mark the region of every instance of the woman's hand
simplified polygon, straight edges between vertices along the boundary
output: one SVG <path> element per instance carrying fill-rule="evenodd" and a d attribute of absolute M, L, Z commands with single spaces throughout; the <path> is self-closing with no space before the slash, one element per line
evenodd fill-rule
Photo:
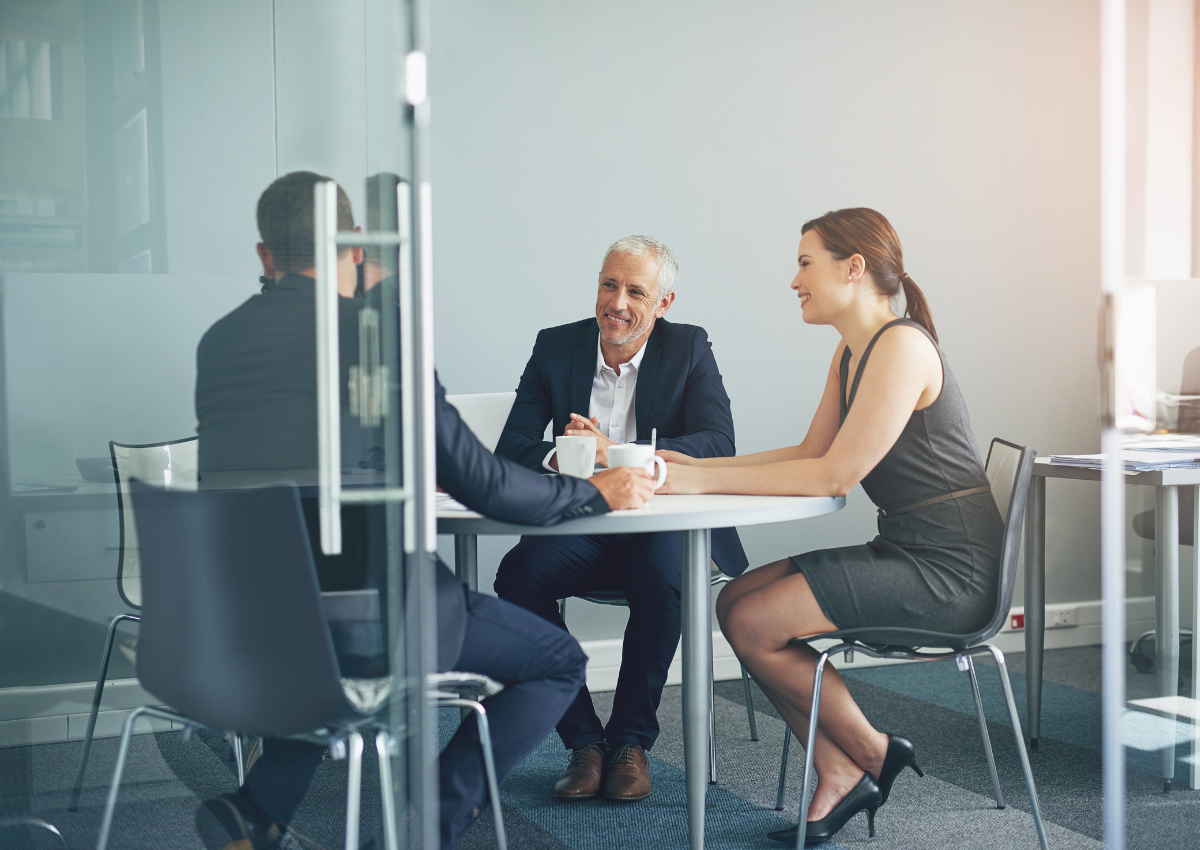
<path fill-rule="evenodd" d="M 660 494 L 699 494 L 707 492 L 705 488 L 707 471 L 700 467 L 690 466 L 668 462 L 666 482 L 656 492 Z"/>
<path fill-rule="evenodd" d="M 656 455 L 660 456 L 669 463 L 681 465 L 693 465 L 696 459 L 678 452 L 664 449 L 656 451 Z"/>

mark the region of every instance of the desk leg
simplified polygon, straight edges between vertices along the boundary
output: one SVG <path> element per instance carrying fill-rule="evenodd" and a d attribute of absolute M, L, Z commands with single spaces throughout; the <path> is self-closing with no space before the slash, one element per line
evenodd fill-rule
<path fill-rule="evenodd" d="M 1030 747 L 1033 751 L 1038 748 L 1045 631 L 1045 488 L 1046 478 L 1034 475 L 1030 482 L 1026 509 L 1025 554 L 1024 632 L 1026 659 L 1027 701 Z"/>
<path fill-rule="evenodd" d="M 708 529 L 682 531 L 682 583 L 683 723 L 685 754 L 685 772 L 690 850 L 703 850 L 705 830 L 705 809 L 709 759 L 708 746 L 709 717 L 712 688 L 709 678 L 709 663 L 711 594 L 709 576 L 710 542 Z"/>
<path fill-rule="evenodd" d="M 477 562 L 478 558 L 478 539 L 476 534 L 455 534 L 455 574 L 470 590 L 478 590 Z"/>
<path fill-rule="evenodd" d="M 1200 487 L 1196 487 L 1194 497 L 1192 564 L 1192 585 L 1193 589 L 1192 602 L 1192 663 L 1191 676 L 1192 684 L 1191 697 L 1195 705 L 1200 703 L 1200 655 L 1197 644 L 1197 636 L 1200 632 L 1200 544 Z M 1192 726 L 1193 731 L 1192 752 L 1189 781 L 1189 788 L 1193 790 L 1200 789 L 1200 718 L 1194 718 Z"/>
<path fill-rule="evenodd" d="M 1159 696 L 1172 697 L 1177 694 L 1179 669 L 1179 599 L 1178 595 L 1179 563 L 1178 488 L 1173 486 L 1156 487 L 1155 536 L 1156 587 L 1156 667 Z M 1170 744 L 1162 750 L 1162 767 L 1165 790 L 1169 791 L 1174 777 L 1175 757 L 1174 732 Z"/>

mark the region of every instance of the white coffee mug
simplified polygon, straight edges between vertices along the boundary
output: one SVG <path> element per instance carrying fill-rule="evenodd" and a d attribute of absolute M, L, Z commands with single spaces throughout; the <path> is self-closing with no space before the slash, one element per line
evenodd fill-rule
<path fill-rule="evenodd" d="M 659 472 L 655 481 L 655 489 L 659 488 L 665 483 L 667 475 L 666 461 L 661 457 L 654 454 L 654 450 L 649 445 L 635 444 L 630 443 L 609 447 L 608 452 L 608 460 L 609 468 L 624 467 L 642 468 L 650 475 L 655 475 L 655 466 L 659 467 Z"/>
<path fill-rule="evenodd" d="M 590 478 L 594 470 L 597 446 L 596 436 L 592 435 L 585 436 L 556 436 L 555 443 L 558 469 L 560 473 L 584 479 Z"/>

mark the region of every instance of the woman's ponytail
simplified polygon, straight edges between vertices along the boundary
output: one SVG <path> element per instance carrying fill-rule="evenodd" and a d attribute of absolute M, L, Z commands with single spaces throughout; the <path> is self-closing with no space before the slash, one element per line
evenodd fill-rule
<path fill-rule="evenodd" d="M 829 212 L 804 224 L 802 234 L 815 229 L 820 235 L 826 249 L 839 261 L 847 259 L 856 254 L 862 256 L 879 292 L 889 299 L 897 297 L 902 291 L 906 302 L 905 314 L 926 329 L 936 343 L 937 336 L 928 304 L 921 290 L 903 270 L 903 256 L 898 236 L 886 218 L 876 211 L 868 208 L 851 208 Z"/>
<path fill-rule="evenodd" d="M 900 279 L 905 299 L 905 312 L 907 317 L 912 319 L 925 328 L 937 343 L 938 339 L 928 304 L 921 290 L 907 273 L 901 273 Z"/>

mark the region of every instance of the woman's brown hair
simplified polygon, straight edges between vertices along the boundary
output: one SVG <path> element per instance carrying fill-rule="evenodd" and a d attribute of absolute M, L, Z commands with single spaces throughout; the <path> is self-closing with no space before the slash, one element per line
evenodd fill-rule
<path fill-rule="evenodd" d="M 923 326 L 937 342 L 937 335 L 928 304 L 921 290 L 904 270 L 901 245 L 894 229 L 883 215 L 869 208 L 850 208 L 829 212 L 804 224 L 802 234 L 814 229 L 821 237 L 825 248 L 838 260 L 844 260 L 856 254 L 862 255 L 879 291 L 891 298 L 903 291 L 905 302 L 905 315 Z"/>

